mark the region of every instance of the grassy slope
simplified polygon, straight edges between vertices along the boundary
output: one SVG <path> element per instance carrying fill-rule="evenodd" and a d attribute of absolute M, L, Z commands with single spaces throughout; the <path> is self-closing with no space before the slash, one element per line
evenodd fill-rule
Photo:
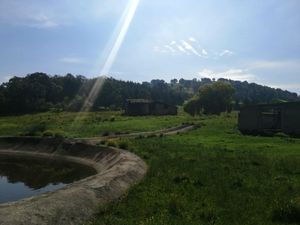
<path fill-rule="evenodd" d="M 98 225 L 119 224 L 218 224 L 238 225 L 245 224 L 285 224 L 294 217 L 299 216 L 300 209 L 296 212 L 291 201 L 300 197 L 300 140 L 288 138 L 274 137 L 256 137 L 240 135 L 236 128 L 236 114 L 215 117 L 195 118 L 195 122 L 204 124 L 201 128 L 188 133 L 173 136 L 118 140 L 122 143 L 126 142 L 129 149 L 145 159 L 149 166 L 149 171 L 145 179 L 138 185 L 132 188 L 129 193 L 117 202 L 107 207 L 99 210 L 99 215 L 92 224 Z M 84 128 L 77 127 L 70 129 L 70 124 L 75 115 L 70 113 L 51 114 L 47 113 L 30 116 L 0 118 L 0 135 L 16 134 L 24 132 L 25 128 L 41 121 L 46 121 L 47 129 L 58 129 L 68 136 L 94 136 L 104 131 L 137 131 L 152 130 L 175 125 L 192 119 L 182 114 L 178 117 L 140 117 L 136 118 L 122 117 L 117 113 L 91 113 L 84 121 Z M 109 120 L 112 115 L 116 118 L 114 122 L 102 120 Z"/>
<path fill-rule="evenodd" d="M 212 117 L 200 121 L 206 125 L 197 130 L 185 134 L 173 136 L 128 140 L 129 149 L 144 158 L 147 162 L 150 168 L 147 176 L 142 183 L 135 187 L 119 202 L 112 205 L 105 209 L 100 209 L 98 218 L 94 224 L 192 224 L 226 224 L 230 225 L 263 224 L 284 224 L 298 215 L 287 215 L 288 211 L 292 209 L 291 200 L 300 196 L 300 140 L 276 137 L 259 137 L 241 136 L 236 129 L 236 115 Z"/>
<path fill-rule="evenodd" d="M 87 113 L 80 115 L 77 113 L 64 113 L 43 113 L 30 115 L 6 117 L 0 117 L 0 136 L 19 135 L 31 135 L 33 129 L 35 131 L 33 135 L 43 135 L 44 132 L 49 131 L 52 133 L 58 133 L 64 136 L 71 137 L 89 137 L 100 136 L 104 133 L 127 132 L 152 131 L 179 125 L 182 122 L 187 122 L 193 119 L 182 114 L 179 116 L 160 116 L 134 117 L 122 116 L 120 112 L 101 112 Z M 76 122 L 73 121 L 76 117 Z"/>

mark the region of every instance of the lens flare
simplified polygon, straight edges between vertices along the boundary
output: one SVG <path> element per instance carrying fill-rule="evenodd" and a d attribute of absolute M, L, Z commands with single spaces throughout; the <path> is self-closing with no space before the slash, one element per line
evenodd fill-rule
<path fill-rule="evenodd" d="M 107 75 L 110 71 L 112 66 L 115 61 L 119 51 L 122 45 L 131 23 L 133 19 L 140 1 L 141 0 L 129 0 L 127 5 L 110 40 L 105 49 L 104 53 L 106 57 L 104 63 L 100 59 L 97 66 L 97 74 L 99 70 L 101 77 L 97 78 L 87 97 L 84 102 L 78 115 L 74 120 L 71 126 L 72 127 L 80 125 L 80 121 L 82 121 L 87 116 L 86 112 L 90 111 L 96 101 L 97 97 L 100 92 L 105 81 L 105 76 L 102 75 Z"/>
<path fill-rule="evenodd" d="M 112 39 L 111 43 L 113 43 L 111 49 L 110 47 L 109 53 L 101 70 L 100 71 L 100 75 L 107 75 L 109 72 L 116 58 L 121 47 L 130 25 L 137 9 L 140 0 L 130 0 L 127 5 L 115 31 L 111 39 Z M 82 107 L 81 112 L 86 112 L 90 110 L 94 103 L 105 81 L 105 77 L 99 77 L 95 82 L 91 90 Z"/>

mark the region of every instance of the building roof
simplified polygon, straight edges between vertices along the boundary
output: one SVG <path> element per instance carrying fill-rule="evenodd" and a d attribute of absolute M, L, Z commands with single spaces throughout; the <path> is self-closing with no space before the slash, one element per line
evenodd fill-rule
<path fill-rule="evenodd" d="M 287 102 L 279 103 L 265 104 L 261 104 L 245 106 L 241 109 L 248 109 L 259 108 L 272 107 L 276 108 L 280 107 L 278 108 L 287 107 L 300 107 L 300 101 L 295 101 L 297 102 Z"/>
<path fill-rule="evenodd" d="M 127 99 L 126 102 L 131 103 L 149 103 L 153 102 L 153 101 L 146 99 Z"/>
<path fill-rule="evenodd" d="M 171 107 L 177 107 L 173 105 L 171 105 L 170 104 L 160 101 L 156 101 L 145 99 L 127 99 L 126 102 L 130 104 L 161 104 Z"/>

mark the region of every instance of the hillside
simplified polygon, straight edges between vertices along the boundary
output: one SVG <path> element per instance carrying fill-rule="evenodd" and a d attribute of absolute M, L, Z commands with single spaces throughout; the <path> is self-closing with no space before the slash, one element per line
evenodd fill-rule
<path fill-rule="evenodd" d="M 94 83 L 97 79 L 89 79 L 83 76 L 73 76 L 71 73 L 64 76 L 51 76 L 44 73 L 33 73 L 22 78 L 18 77 L 13 77 L 7 82 L 0 85 L 0 115 L 20 114 L 42 112 L 51 110 L 66 111 L 79 111 Z M 149 82 L 138 83 L 130 81 L 117 80 L 113 78 L 100 78 L 105 80 L 96 100 L 93 106 L 92 110 L 98 110 L 106 108 L 118 109 L 122 108 L 126 99 L 133 98 L 142 98 L 162 101 L 171 104 L 180 105 L 197 91 L 199 87 L 215 81 L 206 78 L 189 80 L 181 79 L 172 79 L 169 83 L 162 80 L 152 80 Z M 225 82 L 229 82 L 235 89 L 234 101 L 236 105 L 256 103 L 267 103 L 277 101 L 297 101 L 300 99 L 298 94 L 252 83 L 222 79 L 219 79 Z"/>

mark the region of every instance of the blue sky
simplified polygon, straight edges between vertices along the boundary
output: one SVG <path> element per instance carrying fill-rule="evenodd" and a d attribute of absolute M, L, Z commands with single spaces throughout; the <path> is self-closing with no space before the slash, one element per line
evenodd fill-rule
<path fill-rule="evenodd" d="M 22 76 L 37 71 L 63 75 L 67 73 L 80 74 L 90 77 L 101 75 L 107 75 L 125 80 L 144 81 L 158 79 L 184 78 L 188 79 L 205 77 L 216 78 L 222 77 L 253 82 L 286 89 L 300 93 L 300 0 L 294 0 L 186 0 L 63 0 L 57 1 L 43 0 L 0 0 L 0 82 L 6 81 L 13 75 Z M 107 74 L 101 74 L 102 68 L 119 33 L 118 26 L 124 10 L 128 4 L 139 1 L 138 7 L 112 66 Z"/>

